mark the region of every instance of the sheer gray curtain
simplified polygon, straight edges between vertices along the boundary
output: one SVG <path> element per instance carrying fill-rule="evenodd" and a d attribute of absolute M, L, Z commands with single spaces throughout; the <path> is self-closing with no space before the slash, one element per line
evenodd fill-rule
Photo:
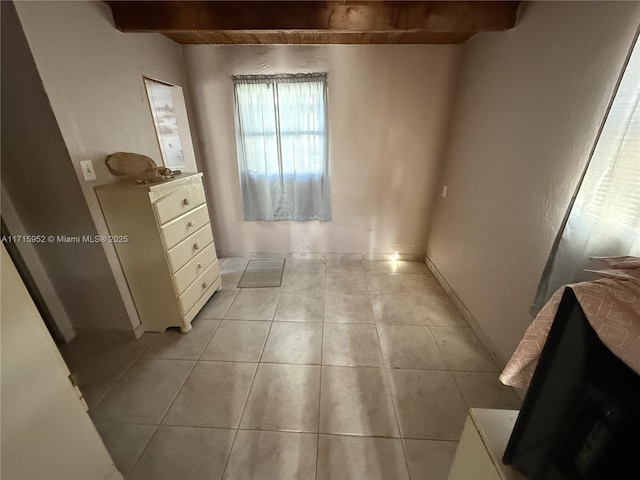
<path fill-rule="evenodd" d="M 245 220 L 321 220 L 326 221 L 331 219 L 327 142 L 327 74 L 234 76 L 238 165 L 243 198 Z"/>
<path fill-rule="evenodd" d="M 628 62 L 581 184 L 563 229 L 546 266 L 531 313 L 536 313 L 557 288 L 565 284 L 584 280 L 588 278 L 585 268 L 594 267 L 589 257 L 627 255 L 640 256 L 640 50 L 637 39 Z"/>

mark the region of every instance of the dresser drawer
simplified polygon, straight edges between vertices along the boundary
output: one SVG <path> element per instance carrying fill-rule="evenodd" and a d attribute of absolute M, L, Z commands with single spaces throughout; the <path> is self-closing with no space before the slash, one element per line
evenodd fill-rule
<path fill-rule="evenodd" d="M 156 202 L 154 206 L 159 226 L 189 211 L 206 202 L 204 191 L 202 185 L 190 185 L 172 192 Z"/>
<path fill-rule="evenodd" d="M 219 267 L 217 261 L 211 265 L 186 289 L 183 294 L 179 296 L 179 302 L 183 317 L 215 281 L 219 275 Z"/>
<path fill-rule="evenodd" d="M 168 260 L 172 273 L 175 272 L 188 262 L 214 240 L 211 231 L 210 224 L 207 223 L 206 225 L 168 251 L 167 254 Z"/>
<path fill-rule="evenodd" d="M 176 272 L 173 276 L 173 281 L 177 294 L 179 295 L 202 273 L 214 262 L 218 263 L 216 257 L 215 247 L 213 243 L 211 243 L 185 265 Z"/>
<path fill-rule="evenodd" d="M 161 234 L 163 238 L 164 244 L 168 250 L 198 230 L 209 222 L 208 210 L 205 203 L 190 212 L 167 223 L 160 228 Z"/>

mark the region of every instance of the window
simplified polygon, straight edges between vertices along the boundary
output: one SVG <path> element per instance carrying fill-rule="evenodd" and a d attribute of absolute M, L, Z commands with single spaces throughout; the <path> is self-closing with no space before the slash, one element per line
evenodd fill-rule
<path fill-rule="evenodd" d="M 581 183 L 568 212 L 564 226 L 556 240 L 541 279 L 531 313 L 536 313 L 557 288 L 562 285 L 588 279 L 584 269 L 591 267 L 590 257 L 627 255 L 640 257 L 640 81 L 640 43 L 637 38 L 603 124 Z"/>
<path fill-rule="evenodd" d="M 327 74 L 234 76 L 237 149 L 240 180 L 242 190 L 245 220 L 331 220 L 328 169 L 326 100 Z"/>

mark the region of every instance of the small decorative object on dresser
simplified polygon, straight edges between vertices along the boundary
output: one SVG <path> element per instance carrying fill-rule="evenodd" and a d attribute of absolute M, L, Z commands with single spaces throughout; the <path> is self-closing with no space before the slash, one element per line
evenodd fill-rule
<path fill-rule="evenodd" d="M 111 174 L 118 176 L 126 176 L 135 179 L 137 183 L 157 182 L 172 177 L 172 171 L 164 167 L 158 167 L 150 157 L 136 153 L 122 152 L 117 152 L 106 157 L 105 163 Z"/>
<path fill-rule="evenodd" d="M 200 173 L 190 174 L 185 173 L 175 178 L 151 184 L 138 184 L 131 180 L 99 186 L 95 189 L 111 235 L 127 238 L 127 242 L 114 244 L 130 290 L 145 331 L 161 332 L 170 327 L 180 327 L 183 333 L 191 330 L 191 321 L 215 291 L 221 288 L 220 272 Z"/>

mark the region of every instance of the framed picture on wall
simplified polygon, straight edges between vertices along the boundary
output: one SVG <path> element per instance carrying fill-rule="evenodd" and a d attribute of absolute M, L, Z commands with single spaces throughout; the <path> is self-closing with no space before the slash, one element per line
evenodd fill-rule
<path fill-rule="evenodd" d="M 178 127 L 178 122 L 174 106 L 173 91 L 176 87 L 167 83 L 145 77 L 143 77 L 160 150 L 164 166 L 172 170 L 184 170 L 186 165 L 184 153 Z"/>

